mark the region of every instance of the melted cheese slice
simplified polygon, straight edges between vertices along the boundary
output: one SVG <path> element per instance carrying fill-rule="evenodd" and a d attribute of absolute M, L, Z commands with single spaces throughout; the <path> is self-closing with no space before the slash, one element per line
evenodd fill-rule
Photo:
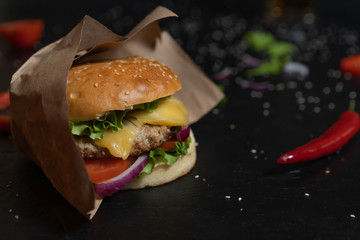
<path fill-rule="evenodd" d="M 139 131 L 140 127 L 127 120 L 123 120 L 123 129 L 122 129 L 118 131 L 114 132 L 111 130 L 106 131 L 102 139 L 96 139 L 95 142 L 99 146 L 107 148 L 111 154 L 112 155 L 123 159 L 127 159 L 130 153 L 131 147 L 135 139 L 135 138 Z"/>
<path fill-rule="evenodd" d="M 172 97 L 165 100 L 159 102 L 158 107 L 155 111 L 151 112 L 146 111 L 142 110 L 136 110 L 129 112 L 126 116 L 126 118 L 131 119 L 135 119 L 140 122 L 144 124 L 160 125 L 173 126 L 183 126 L 187 125 L 188 119 L 188 113 L 182 102 L 175 98 Z"/>
<path fill-rule="evenodd" d="M 128 113 L 123 121 L 123 129 L 115 132 L 109 130 L 105 132 L 103 138 L 95 140 L 95 143 L 100 146 L 107 148 L 112 155 L 120 158 L 127 159 L 130 153 L 135 138 L 143 124 L 174 126 L 185 126 L 188 122 L 188 113 L 182 102 L 172 97 L 159 102 L 158 107 L 155 111 L 151 112 L 144 110 L 135 110 Z"/>

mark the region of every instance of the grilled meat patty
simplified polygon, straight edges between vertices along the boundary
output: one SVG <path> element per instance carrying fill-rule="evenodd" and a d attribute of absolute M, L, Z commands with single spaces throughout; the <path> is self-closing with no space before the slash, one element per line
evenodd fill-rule
<path fill-rule="evenodd" d="M 140 129 L 135 139 L 130 152 L 130 156 L 137 156 L 143 153 L 151 150 L 159 146 L 164 142 L 168 140 L 175 134 L 181 130 L 181 127 L 173 127 L 157 125 L 152 125 L 144 124 Z M 75 142 L 83 158 L 108 158 L 113 156 L 110 153 L 107 148 L 99 147 L 101 146 L 96 145 L 92 139 L 87 137 L 75 137 Z"/>

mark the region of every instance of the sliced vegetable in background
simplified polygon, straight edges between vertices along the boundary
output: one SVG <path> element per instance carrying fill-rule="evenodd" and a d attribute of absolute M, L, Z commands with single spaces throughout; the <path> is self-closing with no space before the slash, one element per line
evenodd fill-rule
<path fill-rule="evenodd" d="M 5 133 L 10 133 L 11 124 L 10 117 L 6 115 L 0 115 L 0 133 L 4 132 Z"/>
<path fill-rule="evenodd" d="M 295 45 L 289 42 L 285 41 L 278 41 L 273 34 L 256 30 L 247 32 L 244 36 L 244 40 L 250 45 L 251 49 L 256 52 L 264 54 L 263 58 L 258 66 L 256 66 L 245 72 L 250 76 L 277 75 L 282 72 L 284 64 L 292 60 L 292 55 L 296 47 Z"/>
<path fill-rule="evenodd" d="M 1 92 L 0 95 L 0 110 L 3 110 L 10 107 L 10 100 L 9 91 L 4 91 L 6 92 Z"/>
<path fill-rule="evenodd" d="M 41 39 L 43 32 L 45 24 L 43 20 L 39 19 L 28 19 L 24 20 L 20 20 L 0 23 L 0 33 L 2 37 L 5 41 L 11 45 L 16 48 L 25 49 L 31 48 Z"/>
<path fill-rule="evenodd" d="M 288 42 L 282 41 L 277 41 L 272 44 L 269 47 L 266 51 L 268 55 L 269 55 L 271 59 L 275 58 L 279 58 L 291 56 L 295 48 L 294 44 Z"/>
<path fill-rule="evenodd" d="M 284 64 L 289 61 L 290 56 L 283 58 L 273 58 L 268 61 L 263 61 L 258 67 L 247 70 L 246 73 L 251 76 L 273 75 L 277 75 L 281 73 L 283 69 Z"/>
<path fill-rule="evenodd" d="M 356 54 L 358 55 L 355 55 L 343 58 L 340 62 L 340 69 L 341 71 L 346 73 L 350 73 L 355 76 L 360 77 L 360 54 Z"/>
<path fill-rule="evenodd" d="M 271 44 L 275 41 L 275 38 L 273 34 L 261 31 L 255 30 L 247 32 L 244 36 L 244 39 L 248 42 L 253 50 L 259 52 L 266 51 Z"/>
<path fill-rule="evenodd" d="M 11 122 L 10 117 L 10 100 L 9 91 L 3 91 L 5 92 L 0 92 L 0 133 L 4 132 L 5 133 L 10 133 Z"/>

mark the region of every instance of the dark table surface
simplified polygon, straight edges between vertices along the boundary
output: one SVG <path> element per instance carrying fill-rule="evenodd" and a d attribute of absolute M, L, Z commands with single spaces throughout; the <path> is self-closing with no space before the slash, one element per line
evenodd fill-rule
<path fill-rule="evenodd" d="M 288 166 L 276 166 L 276 159 L 282 154 L 319 135 L 329 127 L 348 106 L 350 98 L 359 101 L 360 80 L 340 73 L 338 65 L 341 58 L 359 52 L 358 16 L 354 10 L 358 4 L 354 1 L 348 1 L 340 6 L 334 1 L 307 1 L 312 11 L 303 17 L 298 9 L 279 18 L 265 20 L 269 14 L 266 1 L 222 1 L 213 6 L 206 1 L 134 1 L 123 3 L 118 1 L 0 1 L 0 22 L 24 18 L 43 18 L 46 23 L 45 35 L 33 51 L 15 51 L 3 42 L 0 43 L 0 91 L 8 89 L 11 76 L 22 63 L 39 48 L 63 36 L 78 23 L 85 14 L 92 16 L 117 33 L 124 35 L 139 21 L 160 3 L 179 14 L 179 19 L 166 19 L 161 23 L 210 77 L 228 66 L 232 69 L 232 75 L 225 81 L 221 82 L 228 101 L 213 110 L 192 126 L 198 142 L 197 150 L 198 156 L 197 164 L 189 174 L 176 181 L 160 187 L 120 192 L 104 200 L 92 221 L 86 220 L 55 190 L 39 168 L 13 146 L 9 136 L 0 135 L 0 239 L 235 239 L 359 239 L 360 229 L 360 134 L 356 135 L 347 145 L 335 153 L 316 161 Z M 240 83 L 245 77 L 241 59 L 247 50 L 241 42 L 242 35 L 250 29 L 260 29 L 272 32 L 281 40 L 292 41 L 293 32 L 301 33 L 305 36 L 294 59 L 304 63 L 310 70 L 309 77 L 302 79 L 280 75 L 273 77 L 254 79 L 268 84 L 267 89 L 262 91 L 243 88 Z M 360 104 L 355 108 L 360 111 Z"/>

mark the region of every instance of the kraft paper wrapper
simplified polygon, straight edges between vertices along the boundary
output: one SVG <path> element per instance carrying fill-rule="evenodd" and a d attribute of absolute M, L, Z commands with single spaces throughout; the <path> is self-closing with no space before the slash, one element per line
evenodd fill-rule
<path fill-rule="evenodd" d="M 102 199 L 97 195 L 89 178 L 82 158 L 74 142 L 69 126 L 68 106 L 66 96 L 66 88 L 68 71 L 73 64 L 77 63 L 121 58 L 135 55 L 147 57 L 158 60 L 171 67 L 181 80 L 183 87 L 176 95 L 185 105 L 189 111 L 191 123 L 197 121 L 211 109 L 223 98 L 223 94 L 217 88 L 196 65 L 167 32 L 161 32 L 157 21 L 163 18 L 177 16 L 173 12 L 163 7 L 158 7 L 138 24 L 128 35 L 124 37 L 117 35 L 89 16 L 85 16 L 81 22 L 63 38 L 45 47 L 32 56 L 13 76 L 10 87 L 10 92 L 12 116 L 12 134 L 15 145 L 36 163 L 40 167 L 56 189 L 68 202 L 90 220 L 94 216 L 101 203 Z"/>

